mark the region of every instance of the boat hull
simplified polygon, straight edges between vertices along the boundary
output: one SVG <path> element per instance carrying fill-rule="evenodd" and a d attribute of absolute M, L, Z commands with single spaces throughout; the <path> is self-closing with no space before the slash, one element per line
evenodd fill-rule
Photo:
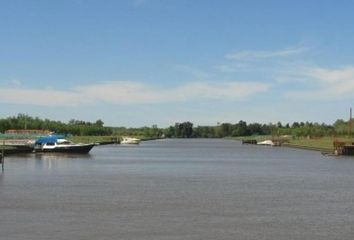
<path fill-rule="evenodd" d="M 50 152 L 67 153 L 80 153 L 84 154 L 89 153 L 89 151 L 96 145 L 94 144 L 86 144 L 88 145 L 72 146 L 56 146 L 52 148 L 37 148 L 33 151 L 38 152 Z"/>
<path fill-rule="evenodd" d="M 132 142 L 133 141 L 129 142 L 121 142 L 122 145 L 129 145 L 127 144 L 133 145 L 137 145 L 141 142 L 136 141 Z"/>

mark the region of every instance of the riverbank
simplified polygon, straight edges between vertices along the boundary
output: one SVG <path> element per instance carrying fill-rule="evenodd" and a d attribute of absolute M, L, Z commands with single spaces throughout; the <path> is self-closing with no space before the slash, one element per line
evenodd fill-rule
<path fill-rule="evenodd" d="M 76 143 L 97 143 L 102 145 L 105 144 L 111 144 L 120 143 L 120 140 L 123 138 L 120 136 L 72 136 L 67 139 Z M 156 138 L 140 136 L 130 136 L 132 137 L 140 139 L 141 141 L 156 140 L 161 138 Z"/>
<path fill-rule="evenodd" d="M 228 139 L 241 141 L 246 140 L 255 140 L 258 142 L 271 139 L 281 142 L 281 145 L 287 147 L 318 151 L 323 152 L 329 153 L 333 153 L 334 149 L 333 144 L 334 138 L 331 137 L 315 138 L 310 139 L 306 138 L 294 138 L 290 136 L 280 137 L 275 137 L 268 135 L 262 135 L 260 136 L 251 136 L 239 137 L 225 138 Z M 76 143 L 96 143 L 101 145 L 108 144 L 120 144 L 121 136 L 72 136 L 67 139 Z M 142 141 L 155 140 L 160 138 L 155 138 L 139 136 L 133 136 L 140 139 Z M 18 152 L 23 152 L 23 149 L 15 149 L 6 147 L 6 151 L 11 153 Z M 354 142 L 354 139 L 342 138 L 338 138 L 336 140 L 347 142 Z M 1 151 L 1 145 L 0 148 Z"/>
<path fill-rule="evenodd" d="M 322 137 L 324 138 L 306 139 L 308 138 L 296 139 L 292 139 L 288 142 L 283 144 L 284 146 L 288 147 L 305 149 L 323 152 L 333 153 L 334 151 L 333 143 L 334 139 L 330 137 Z"/>
<path fill-rule="evenodd" d="M 323 152 L 331 153 L 335 150 L 334 149 L 333 143 L 334 139 L 333 137 L 311 138 L 300 138 L 284 137 L 262 136 L 247 136 L 243 137 L 239 137 L 231 138 L 232 139 L 241 141 L 244 140 L 256 140 L 257 142 L 262 141 L 269 139 L 274 139 L 278 141 L 282 142 L 282 146 L 311 150 Z M 336 140 L 344 142 L 354 142 L 354 139 L 347 138 L 343 137 L 344 138 L 336 138 Z"/>

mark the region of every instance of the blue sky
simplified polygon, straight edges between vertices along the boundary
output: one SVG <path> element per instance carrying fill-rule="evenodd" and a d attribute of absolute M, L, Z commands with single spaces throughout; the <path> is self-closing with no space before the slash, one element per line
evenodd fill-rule
<path fill-rule="evenodd" d="M 150 126 L 154 124 L 164 127 L 183 121 L 192 121 L 196 125 L 214 125 L 218 122 L 237 122 L 242 119 L 251 122 L 276 122 L 311 121 L 332 123 L 339 118 L 348 118 L 349 107 L 354 103 L 354 27 L 353 1 L 278 1 L 226 0 L 222 1 L 200 0 L 127 0 L 123 1 L 75 0 L 48 1 L 44 0 L 1 0 L 0 5 L 0 99 L 1 118 L 24 113 L 34 116 L 64 121 L 75 119 L 90 121 L 101 119 L 109 126 Z"/>

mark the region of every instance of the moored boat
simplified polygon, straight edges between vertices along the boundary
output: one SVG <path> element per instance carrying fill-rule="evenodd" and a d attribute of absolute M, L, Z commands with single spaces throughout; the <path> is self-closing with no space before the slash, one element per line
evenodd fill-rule
<path fill-rule="evenodd" d="M 87 153 L 96 145 L 93 143 L 89 144 L 75 143 L 71 142 L 71 141 L 53 136 L 50 136 L 46 137 L 42 137 L 40 138 L 35 142 L 34 149 L 35 152 L 52 152 L 71 153 Z"/>
<path fill-rule="evenodd" d="M 264 140 L 266 141 L 257 142 L 257 145 L 264 145 L 271 146 L 275 146 L 275 143 L 271 140 Z"/>
<path fill-rule="evenodd" d="M 127 137 L 123 137 L 122 141 L 119 143 L 124 144 L 139 144 L 141 140 L 137 138 Z"/>

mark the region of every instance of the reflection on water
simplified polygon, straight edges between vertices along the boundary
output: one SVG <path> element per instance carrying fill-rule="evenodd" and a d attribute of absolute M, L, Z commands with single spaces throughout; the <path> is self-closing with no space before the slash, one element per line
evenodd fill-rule
<path fill-rule="evenodd" d="M 91 158 L 91 155 L 89 154 L 84 154 L 66 153 L 35 153 L 34 156 L 35 159 L 42 160 L 56 160 L 75 159 L 87 159 Z"/>
<path fill-rule="evenodd" d="M 72 154 L 64 153 L 35 153 L 33 156 L 35 160 L 35 164 L 36 168 L 48 169 L 52 169 L 53 167 L 57 167 L 60 165 L 61 167 L 65 166 L 69 166 L 70 162 L 67 161 L 78 159 L 80 160 L 84 159 L 88 159 L 87 160 L 91 159 L 91 155 L 89 154 L 76 154 L 70 153 Z"/>
<path fill-rule="evenodd" d="M 0 175 L 0 184 L 1 186 L 3 182 L 4 174 L 5 174 L 3 170 L 1 170 Z M 0 200 L 1 200 L 1 199 L 0 198 Z"/>
<path fill-rule="evenodd" d="M 131 147 L 115 145 L 97 146 L 88 155 L 36 154 L 7 157 L 5 173 L 0 173 L 0 240 L 35 239 L 134 239 L 140 240 L 171 239 L 294 239 L 351 239 L 354 234 L 354 158 L 325 157 L 316 152 L 292 149 L 252 146 L 246 146 L 234 141 L 191 139 L 189 140 L 167 140 L 143 142 L 138 146 Z"/>
<path fill-rule="evenodd" d="M 35 152 L 34 157 L 38 162 L 41 161 L 61 161 L 79 159 L 90 159 L 91 157 L 91 155 L 90 154 L 86 154 L 60 153 L 36 153 Z"/>
<path fill-rule="evenodd" d="M 26 171 L 29 171 L 31 169 L 47 169 L 49 170 L 56 167 L 65 168 L 71 165 L 73 163 L 70 161 L 89 161 L 93 157 L 89 154 L 64 153 L 33 153 L 29 154 L 10 155 L 6 157 L 5 164 L 7 163 L 6 172 L 11 171 L 11 165 L 17 168 L 20 167 L 19 171 L 24 170 L 21 166 L 26 168 Z"/>

